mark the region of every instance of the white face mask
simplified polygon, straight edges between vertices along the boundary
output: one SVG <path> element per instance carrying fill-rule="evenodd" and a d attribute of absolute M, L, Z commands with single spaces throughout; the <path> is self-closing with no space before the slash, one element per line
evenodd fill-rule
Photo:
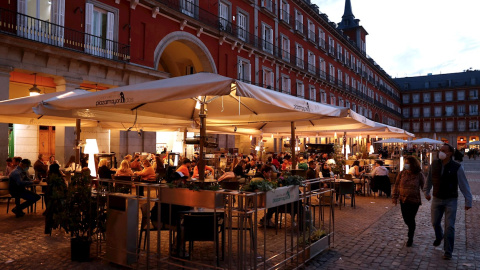
<path fill-rule="evenodd" d="M 404 169 L 406 170 L 410 170 L 410 164 L 404 164 Z"/>
<path fill-rule="evenodd" d="M 446 153 L 442 152 L 439 152 L 438 156 L 440 160 L 442 160 L 446 159 L 447 156 Z"/>

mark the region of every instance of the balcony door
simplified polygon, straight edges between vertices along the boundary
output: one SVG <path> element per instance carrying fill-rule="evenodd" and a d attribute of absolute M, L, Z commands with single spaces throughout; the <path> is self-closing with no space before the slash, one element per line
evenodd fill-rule
<path fill-rule="evenodd" d="M 17 12 L 18 10 L 17 19 L 18 24 L 17 33 L 18 35 L 29 39 L 58 46 L 63 46 L 64 40 L 64 22 L 65 0 L 17 0 Z"/>

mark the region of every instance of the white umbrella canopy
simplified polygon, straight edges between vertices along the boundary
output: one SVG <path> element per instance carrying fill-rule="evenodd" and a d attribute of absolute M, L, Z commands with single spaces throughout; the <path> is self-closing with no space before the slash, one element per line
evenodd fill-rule
<path fill-rule="evenodd" d="M 472 142 L 466 143 L 466 145 L 480 145 L 480 141 L 474 141 Z"/>
<path fill-rule="evenodd" d="M 373 142 L 376 143 L 407 143 L 408 141 L 403 140 L 395 138 L 389 138 L 389 139 Z"/>
<path fill-rule="evenodd" d="M 37 105 L 34 110 L 37 114 L 69 117 L 112 122 L 122 122 L 125 126 L 134 125 L 139 127 L 143 125 L 176 126 L 196 127 L 199 112 L 197 104 L 202 103 L 207 107 L 207 127 L 241 125 L 262 125 L 267 122 L 285 122 L 313 120 L 336 117 L 346 117 L 349 109 L 317 103 L 241 82 L 219 75 L 208 73 L 198 73 L 191 75 L 161 80 L 111 89 L 88 94 L 84 96 L 66 97 L 61 99 L 47 100 Z"/>
<path fill-rule="evenodd" d="M 427 138 L 422 138 L 420 139 L 414 140 L 412 141 L 408 141 L 408 143 L 415 144 L 444 144 L 444 142 Z"/>

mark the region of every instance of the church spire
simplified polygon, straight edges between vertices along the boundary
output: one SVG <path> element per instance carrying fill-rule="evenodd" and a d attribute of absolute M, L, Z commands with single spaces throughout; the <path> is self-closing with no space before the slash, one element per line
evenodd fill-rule
<path fill-rule="evenodd" d="M 345 29 L 357 27 L 359 26 L 359 20 L 354 17 L 352 10 L 351 2 L 350 0 L 346 0 L 345 3 L 344 13 L 342 17 L 342 21 L 339 23 L 338 28 L 341 29 Z"/>

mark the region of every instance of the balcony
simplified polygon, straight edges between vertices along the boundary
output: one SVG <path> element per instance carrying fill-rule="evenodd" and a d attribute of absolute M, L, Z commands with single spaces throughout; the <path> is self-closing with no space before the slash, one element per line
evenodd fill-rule
<path fill-rule="evenodd" d="M 300 21 L 296 20 L 295 23 L 295 32 L 303 36 L 306 31 L 305 31 L 303 23 Z"/>
<path fill-rule="evenodd" d="M 316 36 L 314 31 L 309 30 L 308 33 L 308 40 L 313 43 L 316 43 Z"/>
<path fill-rule="evenodd" d="M 288 11 L 280 9 L 280 22 L 289 27 L 292 28 L 293 26 L 292 24 L 294 21 L 293 17 L 290 15 Z"/>
<path fill-rule="evenodd" d="M 85 32 L 81 32 L 19 13 L 0 8 L 0 33 L 15 36 L 49 45 L 108 59 L 127 63 L 130 59 L 130 46 L 102 37 L 92 35 Z"/>
<path fill-rule="evenodd" d="M 276 17 L 275 11 L 276 9 L 275 3 L 271 0 L 262 0 L 261 3 L 261 9 L 268 15 L 272 17 Z"/>
<path fill-rule="evenodd" d="M 479 115 L 478 111 L 472 111 L 474 112 L 470 112 L 469 115 L 472 116 L 478 116 Z"/>
<path fill-rule="evenodd" d="M 326 52 L 326 44 L 325 39 L 321 38 L 319 40 L 319 45 L 321 49 L 325 52 Z"/>

